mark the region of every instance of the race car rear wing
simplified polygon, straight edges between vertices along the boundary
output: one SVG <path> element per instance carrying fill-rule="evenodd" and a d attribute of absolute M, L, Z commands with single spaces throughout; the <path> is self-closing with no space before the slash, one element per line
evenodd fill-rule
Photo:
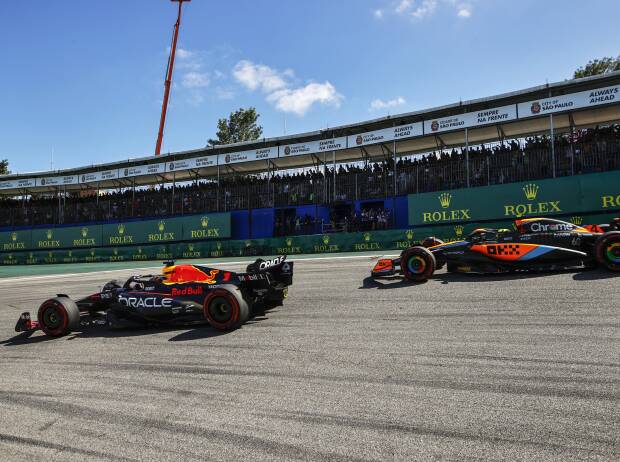
<path fill-rule="evenodd" d="M 251 280 L 262 279 L 261 276 L 266 276 L 272 285 L 284 286 L 288 286 L 292 285 L 293 273 L 293 267 L 294 263 L 286 261 L 286 256 L 282 255 L 271 260 L 266 260 L 258 259 L 247 267 L 245 274 L 239 274 L 240 280 L 243 280 L 241 276 L 249 276 L 245 279 Z"/>

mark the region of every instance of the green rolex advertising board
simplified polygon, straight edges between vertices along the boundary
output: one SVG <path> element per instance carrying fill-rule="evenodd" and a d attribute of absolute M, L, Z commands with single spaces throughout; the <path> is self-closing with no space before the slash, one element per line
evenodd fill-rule
<path fill-rule="evenodd" d="M 409 195 L 409 225 L 414 226 L 423 226 L 473 222 L 479 221 L 515 219 L 525 217 L 563 215 L 573 213 L 620 210 L 620 171 L 583 175 L 500 185 Z"/>
<path fill-rule="evenodd" d="M 171 218 L 167 219 L 129 222 L 116 224 L 103 225 L 103 233 L 102 231 L 104 245 L 124 245 L 141 244 L 178 241 L 182 239 L 182 228 L 180 219 Z"/>
<path fill-rule="evenodd" d="M 229 212 L 220 214 L 204 215 L 199 215 L 184 217 L 178 219 L 182 226 L 182 231 L 181 240 L 225 239 L 231 237 L 231 220 Z"/>
<path fill-rule="evenodd" d="M 31 242 L 32 234 L 32 230 L 15 230 L 17 231 L 5 232 L 0 232 L 0 251 L 6 252 L 26 250 L 32 248 Z"/>
<path fill-rule="evenodd" d="M 188 240 L 200 241 L 214 239 L 226 239 L 231 237 L 231 213 L 218 213 L 201 215 L 129 222 L 101 225 L 90 225 L 67 227 L 54 227 L 0 232 L 0 252 L 17 252 L 27 250 L 42 250 L 75 249 L 98 247 L 167 243 Z"/>
<path fill-rule="evenodd" d="M 101 225 L 90 225 L 92 226 L 34 229 L 31 232 L 31 248 L 36 249 L 84 248 L 102 245 L 101 236 Z"/>

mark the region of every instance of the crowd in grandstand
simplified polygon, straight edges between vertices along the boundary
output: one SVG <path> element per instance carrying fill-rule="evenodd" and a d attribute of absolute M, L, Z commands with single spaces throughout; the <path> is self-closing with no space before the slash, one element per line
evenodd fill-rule
<path fill-rule="evenodd" d="M 376 199 L 412 193 L 497 184 L 620 169 L 620 125 L 613 125 L 608 127 L 576 131 L 556 137 L 552 148 L 549 136 L 539 136 L 465 148 L 443 149 L 433 152 L 402 157 L 394 164 L 390 157 L 377 162 L 362 161 L 346 165 L 325 165 L 314 168 L 268 175 L 236 175 L 221 178 L 220 183 L 212 179 L 190 183 L 106 192 L 98 195 L 34 196 L 17 199 L 0 199 L 0 226 L 23 226 L 44 224 L 110 221 L 133 217 L 151 217 L 267 207 L 281 207 Z M 350 231 L 390 227 L 390 218 L 376 210 L 370 218 L 352 214 L 343 225 Z M 302 234 L 319 228 L 314 218 L 303 216 L 276 223 L 277 232 L 284 234 Z"/>

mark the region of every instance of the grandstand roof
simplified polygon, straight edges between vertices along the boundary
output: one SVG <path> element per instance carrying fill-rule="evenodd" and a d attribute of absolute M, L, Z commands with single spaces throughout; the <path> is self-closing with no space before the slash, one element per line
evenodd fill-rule
<path fill-rule="evenodd" d="M 513 92 L 345 125 L 322 130 L 229 145 L 211 146 L 193 150 L 139 158 L 62 170 L 0 176 L 0 194 L 13 195 L 55 191 L 59 188 L 74 190 L 97 188 L 106 189 L 180 181 L 216 176 L 218 171 L 247 173 L 267 171 L 269 164 L 272 168 L 287 169 L 308 166 L 322 162 L 343 162 L 392 155 L 395 147 L 397 156 L 464 144 L 466 131 L 470 144 L 543 132 L 550 129 L 549 115 L 553 114 L 554 129 L 562 130 L 572 126 L 587 126 L 620 120 L 620 71 L 613 73 L 537 86 Z"/>

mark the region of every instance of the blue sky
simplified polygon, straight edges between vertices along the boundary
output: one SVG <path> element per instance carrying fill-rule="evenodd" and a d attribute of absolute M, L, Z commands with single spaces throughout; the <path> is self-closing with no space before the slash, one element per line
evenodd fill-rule
<path fill-rule="evenodd" d="M 185 6 L 163 152 L 199 148 L 214 136 L 217 119 L 240 107 L 256 106 L 266 136 L 278 136 L 287 133 L 303 132 L 510 91 L 570 77 L 575 69 L 593 58 L 619 54 L 620 29 L 617 24 L 617 0 L 314 0 L 310 1 L 276 0 L 194 0 Z M 0 1 L 0 41 L 4 44 L 0 77 L 0 158 L 8 158 L 13 172 L 48 170 L 53 149 L 55 168 L 66 168 L 153 154 L 159 119 L 168 46 L 176 14 L 175 4 L 165 0 L 99 1 L 32 0 L 23 2 Z"/>

